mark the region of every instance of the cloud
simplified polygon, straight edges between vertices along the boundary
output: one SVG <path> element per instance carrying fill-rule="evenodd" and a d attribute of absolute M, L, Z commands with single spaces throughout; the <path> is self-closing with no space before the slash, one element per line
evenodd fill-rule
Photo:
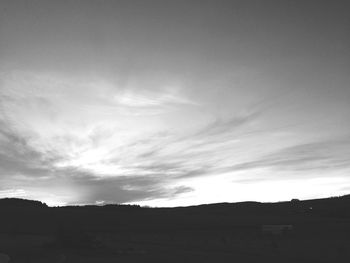
<path fill-rule="evenodd" d="M 56 113 L 55 121 L 46 132 L 36 129 L 35 120 L 28 129 L 21 127 L 20 123 L 24 118 L 24 111 L 20 103 L 24 101 L 34 99 L 37 104 L 35 92 L 25 91 L 23 95 L 20 88 L 9 93 L 14 103 L 1 111 L 2 120 L 0 134 L 2 183 L 16 189 L 24 189 L 27 195 L 35 195 L 42 199 L 47 195 L 51 196 L 50 202 L 56 198 L 61 203 L 93 203 L 97 200 L 102 200 L 106 202 L 128 202 L 164 198 L 169 198 L 195 190 L 185 185 L 184 179 L 207 175 L 219 168 L 218 157 L 222 158 L 220 150 L 224 153 L 223 143 L 227 145 L 228 136 L 233 136 L 236 131 L 249 124 L 258 116 L 254 114 L 238 115 L 228 119 L 218 119 L 194 131 L 187 131 L 181 134 L 162 130 L 156 130 L 135 136 L 128 134 L 129 130 L 115 132 L 114 124 L 95 126 L 86 133 L 81 129 L 62 129 L 60 120 L 65 116 L 65 111 L 61 112 L 55 106 L 54 98 L 60 98 L 61 94 L 51 95 L 45 99 L 45 103 L 53 108 Z M 30 120 L 38 119 L 40 126 L 45 130 L 45 126 L 50 120 L 50 116 L 44 116 L 28 111 Z M 162 96 L 155 104 L 160 105 L 170 103 L 188 103 L 173 96 Z M 73 102 L 79 102 L 73 93 L 73 98 L 67 98 Z M 217 157 L 212 156 L 213 151 L 219 153 Z M 15 109 L 21 109 L 20 115 Z"/>
<path fill-rule="evenodd" d="M 185 186 L 170 187 L 164 184 L 160 177 L 156 176 L 139 176 L 135 177 L 131 176 L 126 176 L 111 178 L 112 177 L 102 178 L 97 178 L 93 175 L 75 176 L 71 174 L 70 177 L 70 184 L 74 186 L 74 189 L 81 194 L 74 199 L 70 201 L 69 204 L 79 204 L 94 203 L 98 200 L 102 200 L 106 203 L 126 203 L 144 200 L 149 200 L 161 198 L 173 198 L 184 193 L 194 190 Z M 76 171 L 77 173 L 81 173 L 81 171 Z"/>
<path fill-rule="evenodd" d="M 46 176 L 47 171 L 49 168 L 49 164 L 57 160 L 61 158 L 53 153 L 47 153 L 43 155 L 32 147 L 30 144 L 31 137 L 22 137 L 18 135 L 15 131 L 10 128 L 2 121 L 0 121 L 0 171 L 6 176 L 16 175 L 21 174 L 28 176 L 38 177 L 42 176 Z"/>
<path fill-rule="evenodd" d="M 199 130 L 195 135 L 196 136 L 216 137 L 218 135 L 228 134 L 236 131 L 240 128 L 249 125 L 258 118 L 261 113 L 262 112 L 256 111 L 255 112 L 245 113 L 238 114 L 230 118 L 225 119 L 219 118 L 216 119 L 209 124 L 205 127 Z"/>
<path fill-rule="evenodd" d="M 31 146 L 31 138 L 22 137 L 14 130 L 2 121 L 0 127 L 0 179 L 1 185 L 5 187 L 0 189 L 0 196 L 16 197 L 23 197 L 43 200 L 53 205 L 58 204 L 76 204 L 93 203 L 97 200 L 103 200 L 110 203 L 120 203 L 159 198 L 170 198 L 192 190 L 185 186 L 173 187 L 166 184 L 163 174 L 157 174 L 142 176 L 142 173 L 126 176 L 119 175 L 116 177 L 105 176 L 102 174 L 97 174 L 84 168 L 68 166 L 62 167 L 57 167 L 56 163 L 63 160 L 65 156 L 60 156 L 54 151 L 50 156 L 47 152 L 42 153 Z"/>
<path fill-rule="evenodd" d="M 227 170 L 235 171 L 240 170 L 247 170 L 259 168 L 269 168 L 278 171 L 306 171 L 313 170 L 323 172 L 329 170 L 333 170 L 346 169 L 350 168 L 350 137 L 341 137 L 332 139 L 300 144 L 285 148 L 266 155 L 254 161 L 237 164 L 227 168 Z"/>
<path fill-rule="evenodd" d="M 158 92 L 146 92 L 148 93 L 142 92 L 135 92 L 129 91 L 115 95 L 113 100 L 118 104 L 123 106 L 134 107 L 140 107 L 144 108 L 153 107 L 168 106 L 172 104 L 193 105 L 197 105 L 197 103 L 186 98 L 182 97 L 178 94 L 177 94 L 170 90 L 170 91 L 160 93 Z"/>
<path fill-rule="evenodd" d="M 108 177 L 75 167 L 69 167 L 57 168 L 54 164 L 47 161 L 42 161 L 43 157 L 37 152 L 20 147 L 24 150 L 24 154 L 19 154 L 16 149 L 12 151 L 12 155 L 1 155 L 0 171 L 1 175 L 1 184 L 8 187 L 0 190 L 0 195 L 12 197 L 18 196 L 35 199 L 39 199 L 53 205 L 58 204 L 80 204 L 93 203 L 97 200 L 103 200 L 109 203 L 121 203 L 158 198 L 170 198 L 192 190 L 186 186 L 176 187 L 168 186 L 160 174 L 143 176 L 139 174 L 127 176 Z"/>
<path fill-rule="evenodd" d="M 249 128 L 249 125 L 258 118 L 259 114 L 250 114 L 242 116 L 235 116 L 228 119 L 215 120 L 196 131 L 183 134 L 167 133 L 160 133 L 150 134 L 148 139 L 143 139 L 134 142 L 126 148 L 136 153 L 133 159 L 131 168 L 135 174 L 154 174 L 163 175 L 163 177 L 173 181 L 200 176 L 204 176 L 220 172 L 224 166 L 223 162 L 226 162 L 227 157 L 241 150 L 238 146 L 235 147 L 241 136 L 238 132 L 240 129 Z M 121 163 L 123 157 L 111 160 L 111 162 Z"/>
<path fill-rule="evenodd" d="M 234 181 L 249 184 L 278 176 L 279 173 L 304 171 L 304 176 L 320 171 L 332 171 L 350 168 L 350 138 L 342 138 L 300 143 L 300 140 L 291 138 L 290 133 L 281 135 L 268 128 L 261 129 L 260 125 L 264 120 L 264 111 L 258 109 L 238 111 L 224 117 L 216 114 L 213 119 L 204 118 L 200 120 L 192 118 L 187 119 L 184 115 L 193 113 L 186 107 L 195 108 L 196 103 L 186 98 L 181 89 L 171 88 L 138 89 L 129 87 L 122 89 L 105 82 L 84 81 L 80 83 L 78 79 L 49 75 L 41 75 L 16 73 L 12 77 L 2 76 L 0 95 L 0 184 L 4 186 L 2 193 L 12 195 L 21 194 L 53 204 L 79 204 L 100 202 L 117 203 L 179 198 L 189 192 L 199 193 L 195 182 L 209 178 L 221 178 L 220 186 Z M 169 112 L 178 108 L 186 108 L 179 116 Z M 148 115 L 153 111 L 168 111 L 165 115 Z M 246 175 L 253 170 L 265 171 L 258 175 L 253 172 L 251 176 Z M 245 177 L 240 176 L 243 170 Z M 225 174 L 231 174 L 226 179 Z"/>

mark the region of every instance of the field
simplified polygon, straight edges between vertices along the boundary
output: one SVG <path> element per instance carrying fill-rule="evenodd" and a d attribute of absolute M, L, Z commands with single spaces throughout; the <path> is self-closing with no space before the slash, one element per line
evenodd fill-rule
<path fill-rule="evenodd" d="M 50 208 L 31 201 L 14 201 L 10 204 L 1 202 L 0 252 L 9 255 L 12 263 L 73 262 L 216 262 L 350 262 L 350 237 L 349 196 L 345 197 L 317 200 L 264 204 L 251 202 L 232 204 L 218 204 L 184 208 L 143 208 L 135 206 L 74 207 Z M 262 233 L 262 225 L 292 225 L 293 229 L 285 233 L 276 234 Z"/>

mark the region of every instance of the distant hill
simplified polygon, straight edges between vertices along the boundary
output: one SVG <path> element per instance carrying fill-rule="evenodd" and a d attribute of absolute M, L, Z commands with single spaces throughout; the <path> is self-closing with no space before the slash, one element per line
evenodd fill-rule
<path fill-rule="evenodd" d="M 5 199 L 0 199 L 0 208 L 7 207 L 16 207 L 37 208 L 44 208 L 48 207 L 46 204 L 39 201 L 25 199 L 15 198 L 3 198 Z"/>
<path fill-rule="evenodd" d="M 0 199 L 0 208 L 47 208 L 65 210 L 104 210 L 108 211 L 115 210 L 155 210 L 192 211 L 197 212 L 211 210 L 209 211 L 224 212 L 230 212 L 234 211 L 248 214 L 253 213 L 257 214 L 266 212 L 273 213 L 293 212 L 297 213 L 304 212 L 321 212 L 319 211 L 342 214 L 349 214 L 350 200 L 350 195 L 344 195 L 344 196 L 324 198 L 320 199 L 302 200 L 295 199 L 288 201 L 266 203 L 250 201 L 231 203 L 218 203 L 179 207 L 173 207 L 169 208 L 165 207 L 154 208 L 146 207 L 142 207 L 138 205 L 108 204 L 100 206 L 92 205 L 69 206 L 55 207 L 49 207 L 44 203 L 40 201 L 16 198 L 8 198 Z"/>
<path fill-rule="evenodd" d="M 0 242 L 2 250 L 9 253 L 13 262 L 43 262 L 39 260 L 42 256 L 61 252 L 68 253 L 69 262 L 117 262 L 114 260 L 125 262 L 200 262 L 234 262 L 350 262 L 350 195 L 345 196 L 310 200 L 269 203 L 249 202 L 205 204 L 197 206 L 166 208 L 149 208 L 132 205 L 114 205 L 96 206 L 92 205 L 82 206 L 50 207 L 39 201 L 6 198 L 0 200 Z M 267 226 L 273 229 L 289 225 L 293 229 L 278 236 L 262 232 Z M 101 254 L 110 260 L 100 261 Z M 36 252 L 37 259 L 26 261 L 27 258 L 34 257 Z M 89 260 L 95 257 L 95 261 Z M 51 260 L 45 262 L 57 262 Z"/>
<path fill-rule="evenodd" d="M 76 206 L 56 207 L 49 207 L 43 202 L 13 198 L 0 199 L 0 232 L 10 230 L 21 232 L 55 232 L 57 228 L 64 226 L 71 228 L 83 228 L 89 231 L 171 231 L 200 228 L 210 230 L 241 228 L 247 226 L 256 228 L 264 224 L 303 224 L 307 222 L 313 222 L 314 226 L 318 222 L 332 222 L 336 220 L 350 220 L 350 195 L 345 196 L 301 201 L 297 200 L 285 202 L 268 203 L 250 202 L 208 204 L 195 206 L 167 208 L 148 208 L 135 205 Z"/>

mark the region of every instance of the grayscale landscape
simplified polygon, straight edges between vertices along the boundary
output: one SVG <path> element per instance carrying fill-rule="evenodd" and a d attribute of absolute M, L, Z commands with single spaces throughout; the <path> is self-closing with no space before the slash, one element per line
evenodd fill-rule
<path fill-rule="evenodd" d="M 350 134 L 350 2 L 346 0 L 0 0 L 0 263 L 159 262 L 332 262 L 350 262 L 349 252 Z"/>

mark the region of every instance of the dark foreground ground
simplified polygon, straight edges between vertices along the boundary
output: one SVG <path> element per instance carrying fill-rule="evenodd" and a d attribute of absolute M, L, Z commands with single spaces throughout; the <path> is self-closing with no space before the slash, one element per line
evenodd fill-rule
<path fill-rule="evenodd" d="M 229 204 L 219 204 L 182 208 L 143 208 L 136 206 L 126 206 L 110 205 L 102 207 L 87 206 L 83 207 L 73 207 L 51 208 L 39 202 L 14 199 L 0 199 L 0 253 L 9 255 L 11 263 L 44 263 L 65 262 L 69 263 L 90 262 L 245 262 L 350 262 L 350 196 L 333 198 L 275 203 L 263 203 L 249 202 Z M 271 233 L 261 231 L 267 225 L 273 225 L 277 228 L 281 225 L 292 225 L 292 230 L 275 231 Z"/>

